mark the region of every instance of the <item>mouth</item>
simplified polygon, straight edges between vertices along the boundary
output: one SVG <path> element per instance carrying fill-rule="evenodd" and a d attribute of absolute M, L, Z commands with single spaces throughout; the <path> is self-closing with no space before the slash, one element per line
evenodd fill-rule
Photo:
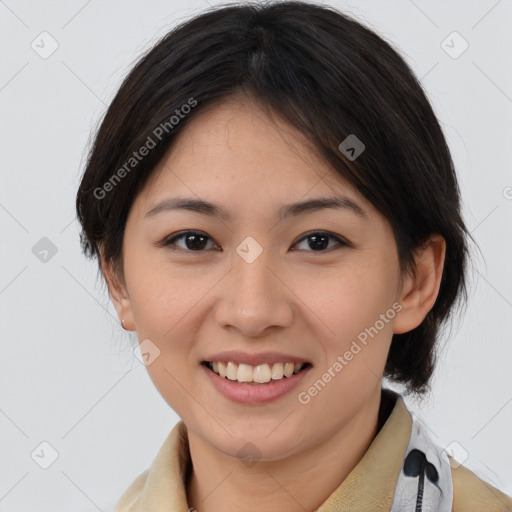
<path fill-rule="evenodd" d="M 240 384 L 262 386 L 270 383 L 288 379 L 312 367 L 312 364 L 308 362 L 304 363 L 282 362 L 260 364 L 255 366 L 242 363 L 237 363 L 233 361 L 202 361 L 201 365 L 205 366 L 211 372 L 227 380 Z"/>

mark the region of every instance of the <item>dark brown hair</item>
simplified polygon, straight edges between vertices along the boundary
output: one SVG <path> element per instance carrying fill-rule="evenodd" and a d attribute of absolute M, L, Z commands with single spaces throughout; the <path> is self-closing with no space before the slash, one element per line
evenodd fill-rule
<path fill-rule="evenodd" d="M 384 376 L 406 385 L 407 391 L 419 394 L 426 392 L 435 364 L 437 343 L 442 325 L 460 298 L 467 299 L 466 274 L 469 235 L 460 214 L 460 194 L 452 159 L 439 123 L 417 78 L 393 46 L 359 22 L 329 6 L 296 1 L 275 3 L 230 4 L 210 9 L 174 28 L 140 59 L 125 79 L 107 111 L 94 139 L 76 199 L 77 214 L 82 227 L 81 244 L 86 256 L 103 256 L 122 274 L 122 242 L 127 215 L 134 200 L 182 127 L 205 106 L 237 92 L 248 94 L 300 130 L 334 170 L 354 185 L 391 223 L 396 240 L 402 271 L 413 270 L 413 252 L 433 233 L 441 234 L 446 241 L 446 257 L 439 294 L 433 307 L 419 326 L 408 333 L 394 334 Z M 351 133 L 364 143 L 366 149 L 355 159 L 350 159 L 338 147 Z"/>

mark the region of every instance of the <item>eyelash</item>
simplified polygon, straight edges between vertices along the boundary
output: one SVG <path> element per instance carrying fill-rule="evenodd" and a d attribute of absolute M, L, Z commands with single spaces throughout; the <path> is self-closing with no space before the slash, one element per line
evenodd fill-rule
<path fill-rule="evenodd" d="M 337 235 L 326 231 L 311 231 L 298 240 L 295 245 L 315 235 L 323 235 L 335 240 L 336 240 L 341 247 L 350 247 L 349 243 Z M 172 236 L 164 240 L 161 245 L 165 247 L 169 247 L 175 244 L 176 241 L 183 239 L 188 235 L 202 235 L 211 240 L 211 238 L 203 232 L 190 230 Z M 328 248 L 316 251 L 312 250 L 306 250 L 306 252 L 321 253 L 330 252 Z M 178 249 L 187 252 L 198 252 L 196 253 L 205 252 L 204 250 L 193 250 L 180 248 Z M 176 250 L 173 247 L 172 250 Z"/>

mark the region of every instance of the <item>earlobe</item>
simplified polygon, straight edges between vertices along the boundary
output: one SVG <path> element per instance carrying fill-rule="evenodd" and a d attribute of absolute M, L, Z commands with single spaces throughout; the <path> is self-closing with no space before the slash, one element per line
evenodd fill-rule
<path fill-rule="evenodd" d="M 130 298 L 127 291 L 124 279 L 114 267 L 110 261 L 107 261 L 102 255 L 101 260 L 101 269 L 107 285 L 110 297 L 113 303 L 123 328 L 131 331 L 135 330 L 131 306 Z"/>
<path fill-rule="evenodd" d="M 414 258 L 415 264 L 414 269 L 404 277 L 399 299 L 402 309 L 395 319 L 393 332 L 398 335 L 410 331 L 420 325 L 433 306 L 438 296 L 444 265 L 446 249 L 446 241 L 440 234 L 432 234 L 429 239 L 416 250 Z"/>

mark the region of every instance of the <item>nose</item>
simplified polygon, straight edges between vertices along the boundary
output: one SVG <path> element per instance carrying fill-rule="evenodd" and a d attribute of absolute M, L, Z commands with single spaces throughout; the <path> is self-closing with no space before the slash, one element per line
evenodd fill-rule
<path fill-rule="evenodd" d="M 230 271 L 223 280 L 215 315 L 217 324 L 223 328 L 237 329 L 241 335 L 248 337 L 260 337 L 272 330 L 290 326 L 293 320 L 294 306 L 296 298 L 286 281 L 286 277 L 283 270 L 271 255 L 271 251 L 263 250 L 259 256 L 251 263 L 235 252 L 232 259 L 233 263 Z"/>

